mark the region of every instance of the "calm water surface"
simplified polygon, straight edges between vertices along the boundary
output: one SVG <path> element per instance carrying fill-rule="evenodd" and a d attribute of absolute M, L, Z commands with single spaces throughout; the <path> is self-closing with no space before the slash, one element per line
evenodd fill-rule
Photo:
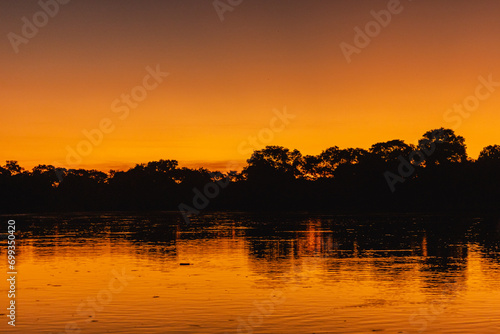
<path fill-rule="evenodd" d="M 16 219 L 18 231 L 17 327 L 7 326 L 7 317 L 2 315 L 0 332 L 7 333 L 372 333 L 500 333 L 500 227 L 498 219 L 476 219 L 421 217 L 343 217 L 312 215 L 281 215 L 213 214 L 196 217 L 190 226 L 182 228 L 180 216 L 173 213 L 113 214 L 23 215 L 2 217 L 2 232 L 6 230 L 6 219 Z M 7 283 L 1 283 L 1 313 L 7 313 Z M 6 240 L 1 238 L 0 257 L 6 259 Z M 0 270 L 7 273 L 6 260 L 2 260 Z"/>

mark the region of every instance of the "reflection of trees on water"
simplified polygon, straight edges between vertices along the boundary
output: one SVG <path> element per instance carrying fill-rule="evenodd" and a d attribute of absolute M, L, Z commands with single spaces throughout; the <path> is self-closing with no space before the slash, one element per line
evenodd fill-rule
<path fill-rule="evenodd" d="M 465 219 L 393 217 L 342 217 L 287 214 L 280 215 L 246 214 L 213 214 L 196 216 L 190 226 L 179 227 L 180 215 L 171 213 L 134 214 L 88 214 L 24 216 L 15 219 L 25 246 L 20 248 L 20 258 L 24 252 L 39 258 L 68 257 L 109 254 L 133 256 L 159 266 L 166 262 L 178 262 L 179 251 L 206 252 L 207 262 L 213 256 L 224 256 L 223 248 L 235 252 L 244 252 L 249 270 L 270 280 L 291 275 L 303 270 L 309 260 L 320 259 L 314 263 L 325 284 L 338 280 L 341 274 L 366 276 L 402 287 L 416 277 L 421 281 L 423 289 L 431 289 L 442 283 L 460 286 L 465 285 L 471 256 L 479 257 L 478 268 L 489 275 L 495 275 L 491 268 L 500 264 L 500 224 L 497 218 L 469 220 Z M 183 248 L 195 244 L 198 248 Z"/>
<path fill-rule="evenodd" d="M 175 217 L 167 217 L 163 214 L 145 216 L 114 213 L 108 214 L 97 213 L 95 214 L 69 214 L 26 216 L 16 218 L 16 224 L 19 230 L 18 239 L 22 241 L 22 247 L 18 247 L 18 258 L 21 262 L 24 255 L 32 256 L 40 263 L 49 263 L 55 259 L 87 257 L 114 256 L 120 256 L 140 258 L 149 258 L 153 261 L 173 260 L 176 256 L 176 235 L 178 227 Z"/>
<path fill-rule="evenodd" d="M 470 242 L 474 239 L 482 239 L 481 235 L 470 234 L 471 221 L 463 219 L 427 218 L 415 219 L 395 218 L 363 219 L 337 218 L 303 219 L 300 223 L 294 222 L 295 233 L 280 226 L 273 226 L 264 239 L 254 237 L 258 235 L 266 235 L 264 226 L 260 228 L 260 233 L 252 232 L 252 238 L 247 238 L 250 269 L 271 279 L 277 276 L 282 276 L 296 268 L 301 259 L 314 258 L 322 258 L 317 264 L 324 283 L 339 281 L 343 274 L 368 279 L 384 281 L 395 287 L 405 288 L 410 281 L 420 280 L 422 289 L 435 289 L 446 284 L 448 293 L 459 293 L 466 287 Z M 480 254 L 489 260 L 493 255 Z M 490 238 L 481 242 L 489 242 Z"/>
<path fill-rule="evenodd" d="M 482 219 L 472 226 L 471 231 L 474 235 L 477 235 L 477 242 L 483 250 L 482 254 L 484 257 L 489 259 L 497 264 L 500 264 L 500 219 L 495 217 L 490 218 Z"/>

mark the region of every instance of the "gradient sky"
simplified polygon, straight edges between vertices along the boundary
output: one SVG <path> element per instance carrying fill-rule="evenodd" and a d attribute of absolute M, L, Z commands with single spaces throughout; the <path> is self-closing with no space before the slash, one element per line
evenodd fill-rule
<path fill-rule="evenodd" d="M 60 11 L 15 53 L 7 35 L 11 32 L 21 35 L 24 15 L 30 20 L 40 7 L 37 1 L 3 0 L 0 5 L 0 32 L 4 37 L 0 45 L 1 85 L 0 160 L 18 160 L 22 166 L 30 168 L 38 164 L 55 164 L 74 168 L 123 169 L 138 163 L 161 159 L 178 159 L 183 166 L 204 166 L 223 169 L 230 160 L 242 162 L 249 157 L 238 150 L 239 145 L 268 126 L 274 115 L 273 110 L 286 108 L 295 118 L 271 140 L 259 142 L 255 150 L 271 144 L 300 149 L 303 154 L 317 154 L 330 146 L 369 148 L 373 143 L 394 139 L 415 143 L 428 130 L 441 127 L 455 127 L 456 132 L 466 138 L 469 155 L 475 158 L 483 146 L 500 143 L 500 86 L 466 118 L 460 118 L 461 124 L 446 121 L 443 116 L 447 110 L 475 93 L 479 76 L 500 81 L 500 20 L 500 2 L 493 0 L 476 1 L 458 0 L 401 0 L 402 10 L 348 64 L 339 45 L 343 42 L 353 44 L 355 26 L 363 27 L 373 19 L 369 11 L 386 9 L 389 1 L 245 0 L 220 20 L 211 0 L 133 1 L 73 0 L 60 7 Z M 121 121 L 111 108 L 112 102 L 141 83 L 147 73 L 145 67 L 158 65 L 170 75 Z M 103 118 L 111 119 L 115 127 L 79 164 L 70 166 L 66 160 L 68 146 L 74 148 L 85 138 L 81 131 L 97 128 Z"/>

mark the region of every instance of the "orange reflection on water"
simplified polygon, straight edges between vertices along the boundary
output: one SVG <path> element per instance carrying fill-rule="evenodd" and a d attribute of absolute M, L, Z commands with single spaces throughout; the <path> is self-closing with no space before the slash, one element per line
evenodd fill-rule
<path fill-rule="evenodd" d="M 185 231 L 175 226 L 164 231 L 137 231 L 124 222 L 122 227 L 93 225 L 94 235 L 85 236 L 62 225 L 43 237 L 18 236 L 22 241 L 18 258 L 18 326 L 14 329 L 7 327 L 5 321 L 0 328 L 7 333 L 64 333 L 67 325 L 76 326 L 84 333 L 219 333 L 309 333 L 313 332 L 364 333 L 375 331 L 416 333 L 424 327 L 428 333 L 494 333 L 500 324 L 496 311 L 500 303 L 500 263 L 490 244 L 452 239 L 442 243 L 433 232 L 421 233 L 393 232 L 393 236 L 373 228 L 366 230 L 319 218 L 306 220 L 290 227 L 267 230 L 255 224 L 246 225 L 235 219 L 219 226 L 215 224 L 193 226 Z M 3 242 L 0 255 L 6 256 Z M 6 286 L 2 285 L 2 296 L 6 293 Z"/>

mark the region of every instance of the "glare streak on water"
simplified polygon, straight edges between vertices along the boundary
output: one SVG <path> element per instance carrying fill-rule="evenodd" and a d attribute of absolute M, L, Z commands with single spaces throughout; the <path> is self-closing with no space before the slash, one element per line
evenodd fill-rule
<path fill-rule="evenodd" d="M 374 217 L 370 218 L 294 215 L 213 214 L 197 217 L 189 227 L 178 225 L 183 220 L 177 214 L 165 213 L 138 215 L 108 214 L 15 216 L 18 227 L 18 315 L 16 329 L 9 327 L 4 314 L 0 329 L 1 333 L 75 333 L 64 329 L 69 324 L 76 324 L 82 333 L 389 333 L 498 333 L 500 328 L 499 308 L 500 304 L 500 230 L 498 221 L 489 219 L 475 220 L 430 217 L 422 218 Z M 111 291 L 110 286 L 118 286 L 115 277 L 116 272 L 134 276 L 118 291 Z M 0 256 L 6 258 L 6 241 L 1 239 Z M 7 286 L 2 284 L 0 292 L 3 297 L 7 294 Z M 6 273 L 6 261 L 1 261 L 0 269 Z"/>

